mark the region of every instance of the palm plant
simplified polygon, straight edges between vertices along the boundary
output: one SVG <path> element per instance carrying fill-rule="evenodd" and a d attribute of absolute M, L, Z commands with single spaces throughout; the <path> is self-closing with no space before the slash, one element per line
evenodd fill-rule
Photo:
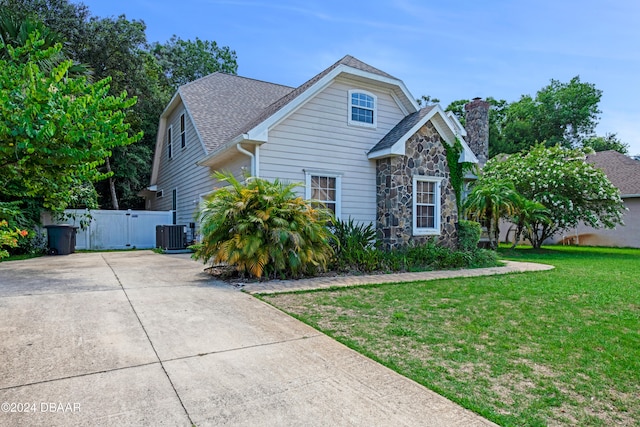
<path fill-rule="evenodd" d="M 500 180 L 480 180 L 474 187 L 472 191 L 464 202 L 463 209 L 466 215 L 479 222 L 487 221 L 488 227 L 489 240 L 491 248 L 496 249 L 498 245 L 499 235 L 499 221 L 501 217 L 511 215 L 516 212 L 520 197 L 511 182 Z"/>
<path fill-rule="evenodd" d="M 331 212 L 322 207 L 317 207 L 298 196 L 294 190 L 299 184 L 286 184 L 278 180 L 273 181 L 257 178 L 246 178 L 244 184 L 228 173 L 216 172 L 213 177 L 229 185 L 215 191 L 203 204 L 198 217 L 201 222 L 203 241 L 196 247 L 195 258 L 208 262 L 233 265 L 243 274 L 247 273 L 254 277 L 296 277 L 325 269 L 333 254 L 331 243 L 332 235 L 326 225 L 332 220 Z"/>
<path fill-rule="evenodd" d="M 516 230 L 512 247 L 512 249 L 516 247 L 521 235 L 522 235 L 530 241 L 533 242 L 534 237 L 533 237 L 536 232 L 537 224 L 551 224 L 552 221 L 549 215 L 550 211 L 541 203 L 521 197 L 514 213 L 512 219 L 516 226 Z"/>

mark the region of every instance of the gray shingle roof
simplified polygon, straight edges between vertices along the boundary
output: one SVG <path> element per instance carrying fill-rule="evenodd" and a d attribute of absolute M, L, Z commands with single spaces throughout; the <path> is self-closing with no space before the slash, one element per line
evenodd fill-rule
<path fill-rule="evenodd" d="M 368 153 L 371 153 L 391 148 L 396 142 L 408 132 L 426 115 L 435 107 L 432 105 L 423 108 L 407 116 L 402 120 L 381 139 Z"/>
<path fill-rule="evenodd" d="M 622 195 L 636 195 L 640 194 L 640 162 L 618 152 L 617 151 L 610 150 L 587 155 L 587 161 L 603 171 L 614 185 L 619 188 Z"/>
<path fill-rule="evenodd" d="M 188 109 L 190 114 L 208 152 L 210 152 L 239 134 L 243 125 L 257 117 L 272 103 L 294 90 L 290 87 L 217 72 L 181 86 L 178 90 L 183 102 Z"/>

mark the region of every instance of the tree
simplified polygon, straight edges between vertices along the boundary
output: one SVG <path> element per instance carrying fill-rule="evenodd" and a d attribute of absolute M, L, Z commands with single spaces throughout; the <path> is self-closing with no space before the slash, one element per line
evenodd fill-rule
<path fill-rule="evenodd" d="M 530 218 L 531 231 L 527 237 L 535 248 L 539 248 L 544 240 L 564 230 L 575 227 L 581 222 L 596 228 L 613 228 L 622 222 L 622 213 L 625 209 L 618 190 L 607 178 L 603 172 L 585 161 L 585 152 L 579 149 L 571 149 L 558 146 L 548 148 L 539 143 L 528 152 L 523 152 L 504 157 L 490 159 L 484 167 L 482 180 L 509 180 L 520 195 L 526 199 L 541 203 L 548 209 L 549 222 L 541 218 Z"/>
<path fill-rule="evenodd" d="M 0 0 L 0 8 L 20 22 L 28 19 L 41 22 L 51 31 L 57 34 L 66 42 L 64 48 L 67 55 L 72 59 L 77 59 L 76 47 L 82 46 L 86 42 L 85 25 L 89 17 L 89 11 L 87 6 L 81 3 L 72 3 L 67 0 Z"/>
<path fill-rule="evenodd" d="M 522 235 L 527 239 L 531 240 L 534 233 L 534 224 L 547 224 L 551 225 L 551 220 L 549 216 L 549 211 L 545 206 L 538 202 L 530 200 L 520 196 L 519 200 L 513 213 L 510 218 L 516 226 L 512 249 L 516 247 Z"/>
<path fill-rule="evenodd" d="M 582 146 L 582 140 L 593 136 L 600 114 L 598 106 L 603 93 L 592 84 L 584 82 L 577 76 L 566 83 L 551 79 L 550 84 L 538 91 L 535 97 L 524 95 L 517 101 L 509 104 L 503 101 L 501 106 L 491 109 L 499 113 L 490 118 L 490 131 L 489 156 L 493 157 L 498 154 L 509 154 L 527 150 L 536 144 L 543 143 L 549 148 L 558 144 L 567 148 Z"/>
<path fill-rule="evenodd" d="M 37 31 L 39 33 L 43 43 L 39 48 L 43 50 L 53 47 L 57 43 L 62 43 L 64 40 L 62 36 L 46 27 L 42 22 L 28 18 L 20 18 L 7 9 L 0 12 L 0 42 L 3 44 L 4 48 L 0 50 L 0 57 L 9 60 L 10 56 L 8 49 L 9 46 L 16 47 L 24 46 L 31 34 Z M 61 62 L 70 58 L 65 52 L 59 51 L 56 56 L 40 60 L 38 64 L 41 69 L 48 72 Z M 73 76 L 85 76 L 90 80 L 93 72 L 85 65 L 74 61 L 73 65 L 69 69 L 69 74 Z"/>
<path fill-rule="evenodd" d="M 473 189 L 465 201 L 463 207 L 465 214 L 478 222 L 484 222 L 488 227 L 489 242 L 492 249 L 497 249 L 499 238 L 499 222 L 501 217 L 508 217 L 516 212 L 520 197 L 516 191 L 512 183 L 506 180 L 484 177 L 474 185 Z"/>
<path fill-rule="evenodd" d="M 233 74 L 237 73 L 236 53 L 226 46 L 220 48 L 215 41 L 201 40 L 197 37 L 195 41 L 184 40 L 175 35 L 165 44 L 154 43 L 151 50 L 163 69 L 170 87 L 175 91 L 179 86 L 217 71 Z"/>
<path fill-rule="evenodd" d="M 333 254 L 330 240 L 331 234 L 326 226 L 332 217 L 327 209 L 314 206 L 296 195 L 294 189 L 298 184 L 285 184 L 277 180 L 273 182 L 264 179 L 247 177 L 245 184 L 240 183 L 231 174 L 215 173 L 215 178 L 228 184 L 208 197 L 199 215 L 201 221 L 203 238 L 194 255 L 198 259 L 236 266 L 239 271 L 261 279 L 264 274 L 268 277 L 297 277 L 303 274 L 325 269 Z"/>
<path fill-rule="evenodd" d="M 131 109 L 127 110 L 126 121 L 130 126 L 129 134 L 143 133 L 142 139 L 134 144 L 113 149 L 111 157 L 106 159 L 104 171 L 113 173 L 109 179 L 97 185 L 102 200 L 109 203 L 112 209 L 127 208 L 143 208 L 143 200 L 136 194 L 149 183 L 150 167 L 157 129 L 157 119 L 171 96 L 168 88 L 161 78 L 162 74 L 155 58 L 149 53 L 145 33 L 146 27 L 143 21 L 129 20 L 123 15 L 116 18 L 91 18 L 86 24 L 85 32 L 86 36 L 85 44 L 77 49 L 79 59 L 92 67 L 96 79 L 111 77 L 111 94 L 115 95 L 125 91 L 139 100 Z"/>
<path fill-rule="evenodd" d="M 604 136 L 593 136 L 585 139 L 581 144 L 583 148 L 590 148 L 597 152 L 610 150 L 614 150 L 619 152 L 623 154 L 628 154 L 629 145 L 620 141 L 617 137 L 615 133 L 609 133 Z"/>
<path fill-rule="evenodd" d="M 71 77 L 67 74 L 74 63 L 70 60 L 62 61 L 50 71 L 45 71 L 38 65 L 53 58 L 58 58 L 62 48 L 60 44 L 43 49 L 44 41 L 37 30 L 29 35 L 24 46 L 15 48 L 0 43 L 0 49 L 7 49 L 9 59 L 0 58 L 0 170 L 0 193 L 3 202 L 25 197 L 42 197 L 44 207 L 57 211 L 64 209 L 73 198 L 74 188 L 109 177 L 98 169 L 113 148 L 130 144 L 139 139 L 141 135 L 128 136 L 124 111 L 135 103 L 135 99 L 127 99 L 125 92 L 117 96 L 109 96 L 109 79 L 104 79 L 92 84 L 88 83 L 86 77 Z"/>
<path fill-rule="evenodd" d="M 432 97 L 428 95 L 422 95 L 421 97 L 416 99 L 417 104 L 421 107 L 439 103 L 440 101 L 438 98 Z"/>

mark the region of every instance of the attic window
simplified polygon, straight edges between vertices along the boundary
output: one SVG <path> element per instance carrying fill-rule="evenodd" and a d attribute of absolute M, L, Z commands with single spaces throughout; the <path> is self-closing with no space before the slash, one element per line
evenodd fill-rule
<path fill-rule="evenodd" d="M 163 190 L 160 190 L 156 191 L 156 198 L 162 198 L 163 196 Z"/>
<path fill-rule="evenodd" d="M 374 95 L 365 91 L 359 90 L 349 90 L 349 113 L 348 124 L 353 125 L 371 127 L 375 127 L 377 120 L 376 105 L 377 101 L 377 97 Z"/>

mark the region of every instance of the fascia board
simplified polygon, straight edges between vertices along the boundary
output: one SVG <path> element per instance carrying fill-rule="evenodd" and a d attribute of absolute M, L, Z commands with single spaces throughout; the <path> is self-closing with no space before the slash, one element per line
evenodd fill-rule
<path fill-rule="evenodd" d="M 436 104 L 427 114 L 408 131 L 391 147 L 387 149 L 369 153 L 368 158 L 375 159 L 392 156 L 404 155 L 406 141 L 422 127 L 427 121 L 431 120 L 436 130 L 447 144 L 454 145 L 457 133 L 455 125 L 450 122 L 446 114 L 442 109 L 440 105 Z M 478 159 L 463 139 L 459 138 L 463 148 L 459 162 L 465 162 L 478 163 Z M 440 120 L 432 120 L 436 115 L 439 116 Z"/>
<path fill-rule="evenodd" d="M 150 185 L 156 184 L 158 178 L 160 162 L 162 154 L 164 134 L 166 130 L 166 122 L 169 114 L 178 104 L 181 100 L 180 92 L 177 90 L 161 114 L 159 121 L 156 142 L 152 167 L 152 172 L 150 181 Z"/>
<path fill-rule="evenodd" d="M 446 114 L 448 118 L 452 121 L 455 127 L 459 129 L 458 133 L 462 136 L 467 136 L 467 134 L 466 129 L 462 125 L 455 114 L 451 111 L 447 111 Z"/>
<path fill-rule="evenodd" d="M 242 134 L 230 141 L 217 148 L 210 153 L 206 156 L 196 162 L 196 165 L 201 166 L 209 166 L 210 160 L 223 154 L 231 150 L 235 151 L 237 144 L 242 143 L 252 143 L 256 145 L 261 145 L 263 141 L 257 141 L 251 140 L 247 138 L 247 134 Z"/>
<path fill-rule="evenodd" d="M 379 150 L 375 152 L 368 153 L 368 159 L 372 160 L 389 157 L 395 157 L 404 155 L 404 144 L 394 144 L 394 146 L 383 150 Z"/>
<path fill-rule="evenodd" d="M 416 132 L 429 120 L 433 117 L 436 112 L 436 108 L 434 108 L 430 111 L 418 122 L 408 131 L 401 137 L 389 148 L 369 153 L 368 156 L 369 159 L 376 159 L 391 156 L 399 156 L 405 154 L 405 145 L 407 140 Z"/>
<path fill-rule="evenodd" d="M 152 172 L 150 182 L 151 187 L 157 183 L 159 173 L 159 169 L 161 161 L 163 148 L 163 138 L 166 128 L 166 122 L 167 120 L 163 113 L 159 120 L 157 137 L 156 138 L 156 145 L 154 153 L 154 157 L 152 167 Z"/>

